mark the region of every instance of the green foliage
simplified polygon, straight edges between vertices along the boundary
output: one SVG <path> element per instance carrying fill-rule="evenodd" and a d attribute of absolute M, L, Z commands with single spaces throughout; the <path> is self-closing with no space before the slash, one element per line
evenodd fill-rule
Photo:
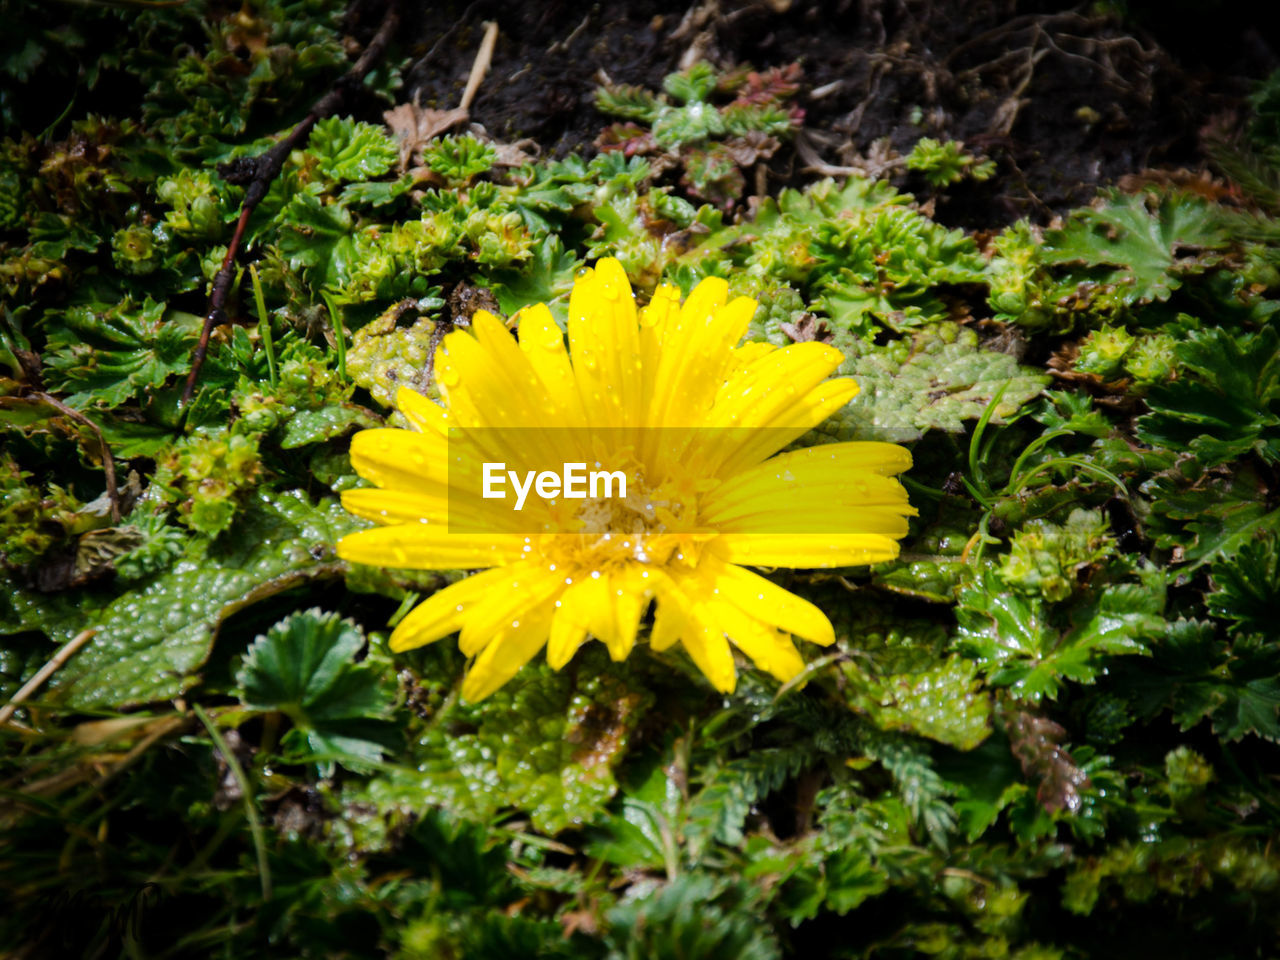
<path fill-rule="evenodd" d="M 998 574 L 987 570 L 982 579 L 961 590 L 957 610 L 962 652 L 978 661 L 995 685 L 1009 687 L 1014 696 L 1034 703 L 1043 698 L 1056 699 L 1067 680 L 1088 684 L 1097 681 L 1102 657 L 1148 653 L 1149 642 L 1163 632 L 1164 591 L 1160 582 L 1124 583 L 1104 587 L 1079 605 L 1073 624 L 1060 625 L 1042 600 L 1026 598 L 1007 589 L 1011 585 Z M 1049 563 L 1061 563 L 1060 558 L 1047 558 Z"/>
<path fill-rule="evenodd" d="M 1009 586 L 1032 595 L 1039 594 L 1049 601 L 1059 601 L 1067 598 L 1092 567 L 1112 555 L 1114 548 L 1109 535 L 1108 523 L 1099 512 L 1074 509 L 1062 526 L 1042 520 L 1029 520 L 1012 538 L 1009 553 L 1002 558 L 998 573 L 1001 580 Z"/>
<path fill-rule="evenodd" d="M 1060 229 L 1046 231 L 1041 243 L 1026 224 L 1015 224 L 997 237 L 991 266 L 994 276 L 991 303 L 1000 314 L 1030 329 L 1071 329 L 1080 318 L 1096 317 L 1105 321 L 1149 304 L 1168 301 L 1186 282 L 1203 275 L 1214 279 L 1232 242 L 1229 216 L 1206 200 L 1188 193 L 1150 191 L 1130 196 L 1114 193 L 1104 196 L 1091 207 L 1073 211 Z"/>
<path fill-rule="evenodd" d="M 1191 450 L 1208 467 L 1240 458 L 1251 451 L 1271 464 L 1280 461 L 1280 336 L 1272 326 L 1255 333 L 1236 337 L 1220 329 L 1194 331 L 1173 349 L 1184 374 L 1176 380 L 1154 386 L 1146 399 L 1152 412 L 1140 420 L 1137 433 L 1144 441 L 1178 450 Z"/>
<path fill-rule="evenodd" d="M 611 940 L 610 960 L 658 960 L 707 960 L 727 956 L 740 957 L 746 960 L 774 960 L 780 953 L 774 936 L 739 906 L 747 891 L 729 888 L 725 883 L 704 875 L 685 875 L 640 897 L 623 902 L 611 910 L 608 917 L 614 931 Z"/>
<path fill-rule="evenodd" d="M 89 625 L 98 627 L 93 641 L 50 681 L 48 697 L 75 710 L 156 702 L 179 695 L 197 682 L 219 625 L 236 611 L 318 577 L 333 577 L 340 571 L 329 547 L 336 533 L 350 528 L 350 521 L 333 500 L 315 507 L 299 492 L 276 494 L 259 490 L 248 505 L 237 535 L 214 542 L 199 540 L 189 542 L 184 563 L 113 597 L 99 593 L 82 597 L 39 593 L 19 586 L 11 580 L 0 613 L 0 630 L 7 634 L 37 629 L 56 642 L 65 642 Z"/>
<path fill-rule="evenodd" d="M 783 140 L 789 139 L 800 124 L 802 113 L 786 103 L 797 92 L 798 64 L 763 72 L 717 74 L 709 64 L 700 61 L 682 72 L 668 74 L 662 85 L 673 100 L 632 85 L 598 87 L 595 101 L 598 111 L 634 122 L 612 124 L 598 136 L 596 145 L 607 151 L 620 150 L 625 156 L 654 155 L 662 167 L 675 166 L 684 172 L 679 181 L 692 197 L 708 201 L 724 210 L 734 207 L 746 186 L 745 170 L 773 155 Z M 730 102 L 716 104 L 731 94 L 737 94 Z"/>
<path fill-rule="evenodd" d="M 228 432 L 224 429 L 208 430 L 202 428 L 190 437 L 181 440 L 168 449 L 158 461 L 155 482 L 170 500 L 177 503 L 180 519 L 193 530 L 212 537 L 230 527 L 241 501 L 253 487 L 261 468 L 256 438 Z"/>
<path fill-rule="evenodd" d="M 1273 531 L 1261 538 L 1242 544 L 1237 552 L 1214 563 L 1211 570 L 1216 589 L 1207 596 L 1208 609 L 1214 616 L 1233 621 L 1237 630 L 1264 633 L 1272 626 L 1272 613 L 1280 599 L 1280 537 Z"/>
<path fill-rule="evenodd" d="M 1280 649 L 1272 622 L 1280 576 L 1276 368 L 1280 267 L 1273 82 L 1259 91 L 1243 142 L 1214 156 L 1240 189 L 1223 202 L 1165 187 L 1110 194 L 1046 227 L 956 230 L 883 178 L 810 179 L 786 145 L 801 123 L 799 69 L 688 68 L 662 88 L 604 87 L 596 103 L 619 122 L 601 133 L 599 155 L 507 165 L 500 143 L 465 134 L 412 145 L 423 161 L 408 172 L 376 106 L 416 53 L 398 36 L 346 116 L 324 119 L 292 154 L 251 218 L 194 399 L 179 402 L 208 295 L 245 197 L 242 160 L 262 155 L 330 88 L 373 27 L 363 11 L 325 0 L 9 6 L 13 28 L 0 42 L 0 73 L 43 95 L 0 99 L 0 470 L 0 703 L 77 636 L 89 637 L 0 727 L 5 843 L 0 940 L 31 956 L 614 957 L 906 956 L 1057 958 L 1120 954 L 1269 956 L 1279 902 L 1275 749 L 1280 740 Z M 592 644 L 561 674 L 537 661 L 481 705 L 460 703 L 456 643 L 390 655 L 384 632 L 421 598 L 467 574 L 349 568 L 332 545 L 357 525 L 333 495 L 362 483 L 349 463 L 350 432 L 399 418 L 394 393 L 404 384 L 434 395 L 429 352 L 477 306 L 504 316 L 540 300 L 563 322 L 575 273 L 605 255 L 621 259 L 642 306 L 663 280 L 687 290 L 707 275 L 758 301 L 747 341 L 832 343 L 862 393 L 802 442 L 887 439 L 909 445 L 913 519 L 899 559 L 866 569 L 764 571 L 829 615 L 838 643 L 808 652 L 803 682 L 782 687 L 743 664 L 735 694 L 711 697 L 644 642 L 620 665 Z M 935 188 L 995 173 L 959 145 L 921 139 L 902 168 Z M 101 916 L 149 883 L 198 920 L 176 930 L 159 907 L 122 946 Z M 77 863 L 93 864 L 79 931 L 57 899 Z M 742 204 L 767 160 L 795 185 Z M 222 732 L 218 748 L 192 704 Z"/>
<path fill-rule="evenodd" d="M 357 123 L 348 118 L 330 117 L 318 122 L 310 135 L 307 152 L 315 157 L 318 169 L 325 179 L 332 182 L 361 181 L 377 178 L 391 169 L 398 157 L 397 147 L 381 128 L 367 123 Z"/>
<path fill-rule="evenodd" d="M 1046 262 L 1053 264 L 1075 264 L 1112 269 L 1097 275 L 1093 282 L 1122 303 L 1167 300 L 1185 276 L 1203 271 L 1212 262 L 1205 253 L 1225 247 L 1226 240 L 1209 204 L 1188 195 L 1169 194 L 1162 197 L 1142 195 L 1128 197 L 1112 196 L 1104 206 L 1076 212 L 1063 228 L 1046 236 Z"/>
<path fill-rule="evenodd" d="M 631 734 L 653 700 L 649 694 L 629 689 L 610 671 L 575 683 L 571 677 L 544 669 L 518 684 L 510 684 L 478 705 L 452 707 L 444 723 L 431 726 L 414 750 L 417 769 L 402 768 L 369 785 L 369 795 L 378 805 L 408 805 L 412 810 L 428 802 L 470 817 L 487 818 L 506 806 L 526 811 L 537 829 L 552 834 L 595 820 L 618 788 L 612 768 L 625 757 Z"/>

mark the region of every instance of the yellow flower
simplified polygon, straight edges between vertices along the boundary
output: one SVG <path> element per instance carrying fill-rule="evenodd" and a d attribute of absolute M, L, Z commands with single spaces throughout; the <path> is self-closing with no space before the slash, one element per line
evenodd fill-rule
<path fill-rule="evenodd" d="M 726 281 L 708 277 L 680 304 L 678 290 L 664 284 L 640 311 L 619 262 L 605 258 L 578 277 L 569 300 L 568 344 L 543 303 L 517 313 L 518 342 L 497 317 L 478 311 L 469 330 L 452 331 L 442 342 L 434 365 L 445 406 L 402 387 L 396 404 L 413 429 L 372 429 L 356 434 L 350 452 L 354 468 L 377 487 L 345 491 L 342 501 L 349 511 L 382 525 L 342 538 L 337 553 L 349 561 L 414 569 L 484 569 L 428 597 L 398 624 L 389 642 L 399 652 L 460 632 L 460 649 L 474 660 L 463 686 L 463 697 L 476 701 L 494 692 L 545 646 L 549 665 L 559 670 L 591 636 L 604 642 L 615 661 L 629 655 L 650 602 L 657 601 L 648 642 L 658 651 L 680 643 L 717 690 L 731 692 L 737 678 L 730 641 L 760 668 L 785 682 L 804 667 L 791 635 L 824 645 L 834 642 L 833 626 L 821 610 L 746 567 L 832 567 L 894 559 L 913 510 L 896 475 L 911 466 L 907 450 L 884 442 L 849 442 L 778 452 L 845 405 L 859 390 L 849 378 L 827 379 L 843 359 L 839 351 L 822 343 L 738 345 L 756 306 L 748 297 L 729 301 Z M 512 470 L 512 486 L 527 472 L 577 462 L 623 472 L 629 488 L 576 499 L 530 491 L 523 507 L 481 494 L 484 463 Z"/>

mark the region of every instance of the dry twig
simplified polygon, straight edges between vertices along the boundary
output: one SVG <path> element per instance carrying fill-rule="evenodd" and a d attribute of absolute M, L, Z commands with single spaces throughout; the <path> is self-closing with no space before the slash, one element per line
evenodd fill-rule
<path fill-rule="evenodd" d="M 82 647 L 96 634 L 98 627 L 92 627 L 81 632 L 68 642 L 25 684 L 20 688 L 0 710 L 0 724 L 7 723 L 17 708 L 36 691 Z"/>

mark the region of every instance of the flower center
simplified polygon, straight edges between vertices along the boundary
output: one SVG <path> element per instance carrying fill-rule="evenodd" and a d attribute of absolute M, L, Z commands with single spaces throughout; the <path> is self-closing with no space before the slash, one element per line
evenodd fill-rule
<path fill-rule="evenodd" d="M 595 497 L 584 500 L 574 513 L 570 526 L 581 532 L 549 534 L 541 545 L 543 554 L 558 564 L 563 563 L 570 569 L 602 570 L 610 566 L 629 562 L 661 566 L 671 564 L 695 566 L 700 544 L 713 537 L 715 533 L 697 529 L 696 495 L 691 484 L 669 479 L 650 487 L 640 467 L 627 468 L 627 495 L 623 497 Z"/>

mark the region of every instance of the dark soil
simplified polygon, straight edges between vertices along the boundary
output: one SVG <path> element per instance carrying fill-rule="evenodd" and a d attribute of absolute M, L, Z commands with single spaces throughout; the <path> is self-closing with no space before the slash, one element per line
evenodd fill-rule
<path fill-rule="evenodd" d="M 480 0 L 419 9 L 405 28 L 420 56 L 406 74 L 406 94 L 428 107 L 456 106 L 487 20 L 497 20 L 501 33 L 491 69 L 472 108 L 473 120 L 504 141 L 530 137 L 551 155 L 587 150 L 608 119 L 594 110 L 593 93 L 602 80 L 659 88 L 663 75 L 677 68 L 691 47 L 721 68 L 748 62 L 759 69 L 800 61 L 806 79 L 801 98 L 808 142 L 826 164 L 839 167 L 865 157 L 880 137 L 903 154 L 922 136 L 957 140 L 997 161 L 998 173 L 990 182 L 951 188 L 935 212 L 944 222 L 976 228 L 997 226 L 1025 215 L 1039 222 L 1092 199 L 1098 187 L 1151 167 L 1203 167 L 1200 133 L 1207 125 L 1228 129 L 1238 123 L 1251 84 L 1280 65 L 1279 48 L 1249 17 L 1220 4 L 1133 4 L 1128 19 L 1086 7 L 1008 2 L 909 0 L 854 0 L 691 3 L 665 0 L 632 0 L 590 5 L 560 1 L 516 5 Z M 770 189 L 811 177 L 793 150 L 784 150 L 770 164 Z M 899 177 L 922 198 L 930 192 L 923 180 Z"/>

